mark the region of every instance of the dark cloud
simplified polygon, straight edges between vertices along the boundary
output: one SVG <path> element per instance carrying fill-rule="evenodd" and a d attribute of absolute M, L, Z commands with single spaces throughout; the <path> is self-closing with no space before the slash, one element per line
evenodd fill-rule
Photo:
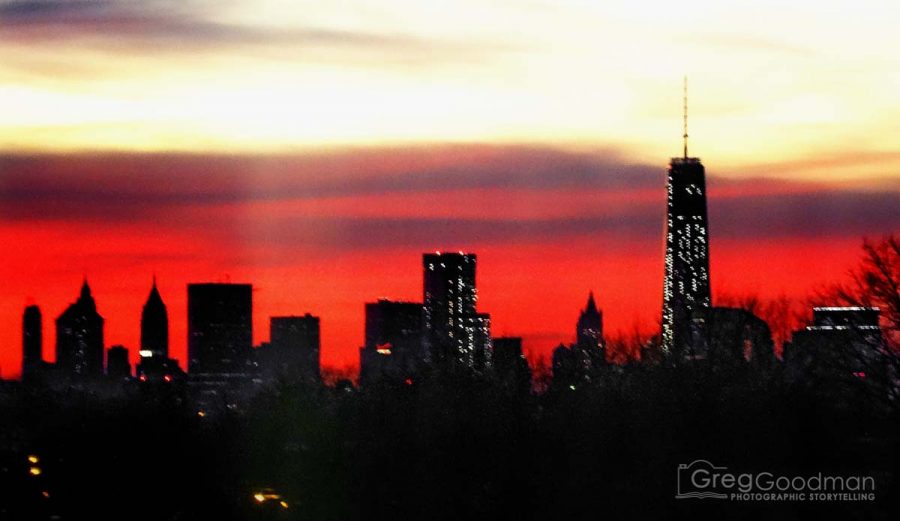
<path fill-rule="evenodd" d="M 350 31 L 328 27 L 305 26 L 278 28 L 228 23 L 216 20 L 211 6 L 206 3 L 163 0 L 13 0 L 0 3 L 0 29 L 4 40 L 32 44 L 52 43 L 57 49 L 62 44 L 89 45 L 96 49 L 119 53 L 191 52 L 208 50 L 248 48 L 258 56 L 277 59 L 302 60 L 349 60 L 372 65 L 371 56 L 376 53 L 383 59 L 379 63 L 408 64 L 438 64 L 447 60 L 477 62 L 484 53 L 515 50 L 519 47 L 502 42 L 450 41 L 425 38 L 410 34 Z"/>
<path fill-rule="evenodd" d="M 0 156 L 0 216 L 7 221 L 51 220 L 92 222 L 101 225 L 137 223 L 160 225 L 160 229 L 188 229 L 216 237 L 288 251 L 300 247 L 347 249 L 410 247 L 430 249 L 434 244 L 538 243 L 563 239 L 600 240 L 605 237 L 658 243 L 662 233 L 665 197 L 663 168 L 632 164 L 613 152 L 575 153 L 540 147 L 457 146 L 400 150 L 373 150 L 301 156 L 80 155 L 72 156 Z M 717 239 L 756 240 L 765 239 L 854 237 L 900 230 L 900 191 L 873 192 L 847 188 L 814 186 L 790 181 L 718 179 L 710 178 L 710 223 L 713 245 Z M 445 194 L 464 190 L 492 195 L 472 199 L 478 218 L 442 217 L 422 209 L 422 215 L 334 216 L 259 210 L 260 203 L 299 204 L 338 197 L 350 201 L 391 196 L 399 204 L 438 200 Z M 503 210 L 524 194 L 550 208 L 570 211 L 508 214 Z M 623 202 L 615 206 L 567 208 L 573 193 L 603 195 Z"/>
<path fill-rule="evenodd" d="M 710 233 L 712 238 L 719 236 L 735 239 L 743 238 L 754 239 L 797 237 L 810 238 L 840 236 L 858 236 L 891 232 L 900 229 L 900 192 L 869 192 L 837 189 L 810 193 L 754 195 L 719 200 L 715 198 L 715 192 L 710 192 Z"/>
<path fill-rule="evenodd" d="M 0 201 L 5 209 L 18 205 L 22 217 L 36 216 L 51 203 L 55 205 L 59 217 L 78 217 L 79 208 L 103 206 L 143 207 L 216 204 L 343 197 L 476 189 L 543 190 L 561 189 L 616 190 L 658 187 L 665 174 L 649 166 L 631 164 L 612 153 L 580 154 L 545 148 L 517 147 L 451 147 L 413 151 L 364 151 L 328 155 L 255 157 L 239 156 L 142 155 L 70 156 L 0 156 L 0 171 L 4 172 L 0 188 Z M 393 165 L 387 172 L 381 163 Z"/>

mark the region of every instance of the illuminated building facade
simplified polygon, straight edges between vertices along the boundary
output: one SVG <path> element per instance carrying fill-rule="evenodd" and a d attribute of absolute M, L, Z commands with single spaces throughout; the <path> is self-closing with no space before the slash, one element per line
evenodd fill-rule
<path fill-rule="evenodd" d="M 465 344 L 468 350 L 471 354 L 471 366 L 478 370 L 484 370 L 491 365 L 492 350 L 491 323 L 490 315 L 486 313 L 478 313 L 466 319 L 466 329 Z"/>
<path fill-rule="evenodd" d="M 424 281 L 424 319 L 425 339 L 428 352 L 433 361 L 439 364 L 454 361 L 469 367 L 474 367 L 476 362 L 476 351 L 483 347 L 480 337 L 485 327 L 485 318 L 478 318 L 476 310 L 477 297 L 476 284 L 476 254 L 458 253 L 423 254 Z"/>
<path fill-rule="evenodd" d="M 104 338 L 103 334 L 104 318 L 98 313 L 88 283 L 84 280 L 78 300 L 67 308 L 56 320 L 57 337 L 56 342 L 57 365 L 63 374 L 80 377 L 102 377 L 104 370 Z"/>
<path fill-rule="evenodd" d="M 252 286 L 248 284 L 203 283 L 188 285 L 188 339 L 189 373 L 236 374 L 245 373 L 251 369 L 252 341 Z"/>
<path fill-rule="evenodd" d="M 688 157 L 672 158 L 668 172 L 665 268 L 662 326 L 662 347 L 665 354 L 696 358 L 705 355 L 692 343 L 695 316 L 711 306 L 709 270 L 708 223 L 704 167 L 698 158 Z"/>

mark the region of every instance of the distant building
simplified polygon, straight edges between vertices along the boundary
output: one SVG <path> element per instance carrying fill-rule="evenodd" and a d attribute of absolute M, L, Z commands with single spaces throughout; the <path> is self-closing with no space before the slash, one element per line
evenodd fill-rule
<path fill-rule="evenodd" d="M 531 371 L 522 349 L 522 337 L 499 337 L 492 340 L 493 351 L 492 362 L 494 374 L 506 386 L 524 392 L 530 391 L 531 385 Z"/>
<path fill-rule="evenodd" d="M 260 364 L 265 372 L 270 375 L 282 374 L 309 380 L 319 381 L 320 375 L 320 318 L 307 313 L 303 316 L 270 317 L 270 344 L 260 350 Z"/>
<path fill-rule="evenodd" d="M 593 292 L 590 292 L 585 309 L 580 312 L 576 327 L 576 332 L 577 338 L 576 342 L 579 347 L 593 349 L 597 348 L 601 349 L 604 347 L 603 330 L 603 321 L 602 312 L 598 309 L 594 299 Z"/>
<path fill-rule="evenodd" d="M 814 307 L 813 312 L 813 323 L 805 328 L 794 333 L 791 342 L 785 345 L 783 356 L 789 379 L 811 385 L 824 384 L 828 385 L 841 382 L 867 381 L 875 383 L 883 381 L 888 375 L 882 352 L 884 348 L 883 335 L 879 322 L 880 309 L 875 307 Z"/>
<path fill-rule="evenodd" d="M 140 340 L 141 344 L 139 352 L 140 360 L 136 368 L 136 375 L 140 382 L 162 382 L 167 383 L 183 376 L 183 372 L 176 361 L 169 357 L 169 328 L 167 308 L 160 294 L 154 277 L 151 289 L 142 311 L 141 322 Z"/>
<path fill-rule="evenodd" d="M 221 374 L 244 374 L 252 370 L 252 286 L 248 284 L 205 283 L 188 285 L 188 367 L 190 373 Z"/>
<path fill-rule="evenodd" d="M 490 314 L 484 313 L 477 313 L 466 320 L 466 343 L 472 348 L 472 367 L 480 371 L 484 370 L 491 366 L 492 349 L 491 322 Z"/>
<path fill-rule="evenodd" d="M 423 305 L 419 303 L 393 301 L 382 299 L 376 302 L 365 304 L 365 343 L 360 352 L 360 381 L 364 384 L 387 376 L 395 378 L 406 378 L 414 376 L 428 358 L 423 345 Z"/>
<path fill-rule="evenodd" d="M 128 351 L 124 346 L 118 345 L 110 347 L 107 351 L 107 358 L 106 373 L 109 378 L 122 380 L 131 377 L 131 366 L 129 360 Z"/>
<path fill-rule="evenodd" d="M 42 353 L 42 315 L 39 307 L 34 304 L 25 308 L 23 319 L 23 345 L 22 368 L 22 379 L 27 380 L 33 378 L 41 370 L 43 362 Z"/>
<path fill-rule="evenodd" d="M 56 341 L 57 367 L 62 374 L 70 376 L 100 378 L 103 374 L 104 350 L 104 341 L 103 336 L 104 320 L 98 312 L 86 278 L 82 286 L 79 299 L 68 307 L 56 320 L 57 337 Z"/>
<path fill-rule="evenodd" d="M 552 351 L 552 381 L 554 387 L 561 387 L 575 384 L 579 380 L 578 375 L 578 361 L 577 352 L 573 347 L 561 343 Z"/>
<path fill-rule="evenodd" d="M 154 276 L 152 287 L 142 311 L 141 321 L 140 350 L 143 354 L 155 357 L 168 357 L 169 351 L 169 334 L 167 308 L 161 297 L 156 284 L 156 280 Z"/>
<path fill-rule="evenodd" d="M 590 292 L 586 306 L 580 313 L 576 326 L 576 339 L 575 348 L 578 352 L 573 355 L 580 360 L 575 361 L 582 371 L 590 371 L 605 364 L 606 359 L 605 346 L 603 335 L 603 321 L 602 312 L 598 309 L 592 292 Z"/>
<path fill-rule="evenodd" d="M 710 307 L 709 240 L 705 179 L 705 170 L 699 158 L 687 157 L 687 131 L 685 127 L 685 156 L 672 158 L 668 168 L 665 267 L 662 326 L 662 349 L 665 354 L 689 358 L 701 358 L 705 355 L 692 345 L 692 321 L 694 314 Z"/>
<path fill-rule="evenodd" d="M 424 319 L 425 339 L 431 359 L 438 364 L 452 362 L 468 367 L 476 367 L 490 356 L 482 350 L 489 344 L 490 335 L 484 336 L 489 327 L 489 317 L 477 314 L 476 267 L 476 254 L 454 253 L 423 254 L 424 281 Z"/>
<path fill-rule="evenodd" d="M 694 331 L 697 336 L 693 341 L 694 345 L 707 354 L 707 358 L 717 366 L 740 363 L 749 364 L 760 369 L 768 369 L 776 362 L 774 344 L 770 328 L 766 322 L 746 309 L 723 307 L 713 307 L 695 313 Z"/>

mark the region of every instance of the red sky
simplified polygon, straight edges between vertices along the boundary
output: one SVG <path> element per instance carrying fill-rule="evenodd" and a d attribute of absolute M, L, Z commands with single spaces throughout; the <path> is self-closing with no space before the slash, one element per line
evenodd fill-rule
<path fill-rule="evenodd" d="M 54 320 L 77 296 L 83 273 L 87 275 L 106 326 L 106 345 L 124 344 L 136 359 L 140 312 L 154 273 L 169 311 L 172 355 L 184 362 L 186 347 L 186 283 L 210 281 L 251 282 L 254 286 L 254 344 L 268 339 L 268 316 L 310 312 L 322 318 L 322 364 L 335 367 L 356 366 L 363 337 L 363 304 L 381 297 L 421 301 L 421 253 L 436 250 L 464 250 L 478 254 L 479 309 L 492 314 L 494 335 L 521 335 L 532 358 L 547 354 L 557 343 L 572 341 L 577 314 L 592 289 L 603 310 L 607 332 L 656 328 L 661 302 L 665 165 L 638 165 L 611 151 L 577 153 L 538 147 L 457 146 L 373 149 L 272 156 L 97 154 L 0 156 L 0 244 L 6 245 L 0 269 L 0 366 L 4 378 L 19 376 L 22 314 L 25 304 L 38 303 L 44 315 L 45 359 L 54 359 Z M 888 182 L 889 190 L 867 191 L 868 182 L 834 185 L 760 178 L 737 178 L 708 164 L 713 293 L 804 296 L 823 283 L 840 278 L 856 262 L 862 238 L 900 229 L 900 192 Z"/>

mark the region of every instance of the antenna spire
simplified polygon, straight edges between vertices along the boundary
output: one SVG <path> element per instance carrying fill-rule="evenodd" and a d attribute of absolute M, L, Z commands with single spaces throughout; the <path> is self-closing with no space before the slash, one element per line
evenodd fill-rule
<path fill-rule="evenodd" d="M 688 90 L 687 75 L 684 76 L 683 91 L 683 151 L 685 161 L 688 157 Z"/>

